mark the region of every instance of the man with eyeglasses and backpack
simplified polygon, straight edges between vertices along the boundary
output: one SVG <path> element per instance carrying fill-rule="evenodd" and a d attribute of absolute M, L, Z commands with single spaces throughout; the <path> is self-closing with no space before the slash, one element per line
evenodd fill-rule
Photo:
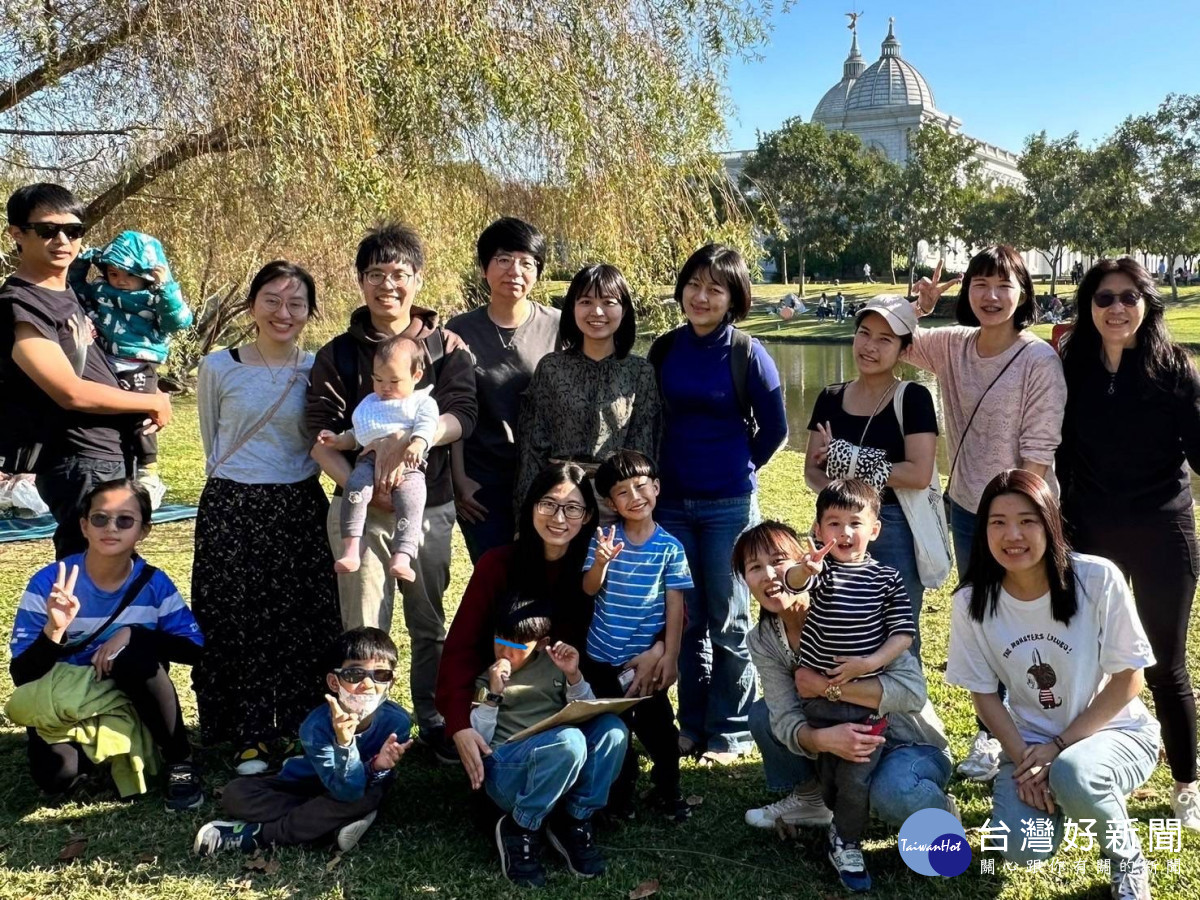
<path fill-rule="evenodd" d="M 20 188 L 7 199 L 8 236 L 15 242 L 19 261 L 16 271 L 0 285 L 0 471 L 7 473 L 35 473 L 38 490 L 58 524 L 54 537 L 56 557 L 60 559 L 87 548 L 79 527 L 79 503 L 94 485 L 127 476 L 121 439 L 122 415 L 143 419 L 151 430 L 162 429 L 172 418 L 167 394 L 123 392 L 99 347 L 94 344 L 91 325 L 66 277 L 79 252 L 84 231 L 84 207 L 70 191 L 57 184 L 39 183 Z"/>
<path fill-rule="evenodd" d="M 373 391 L 373 359 L 377 344 L 397 334 L 414 339 L 424 349 L 424 374 L 416 389 L 429 388 L 441 414 L 426 464 L 427 495 L 418 557 L 412 562 L 416 580 L 401 585 L 404 619 L 411 641 L 410 683 L 414 713 L 420 730 L 418 741 L 433 750 L 440 762 L 459 765 L 457 750 L 445 738 L 443 721 L 434 704 L 434 690 L 446 630 L 442 597 L 449 583 L 451 534 L 456 517 L 448 445 L 471 434 L 478 412 L 473 360 L 466 344 L 439 324 L 436 312 L 413 305 L 423 282 L 424 251 L 417 233 L 402 224 L 386 224 L 369 232 L 359 245 L 355 263 L 364 305 L 352 313 L 348 330 L 318 350 L 312 371 L 305 416 L 314 459 L 338 486 L 329 508 L 330 545 L 341 555 L 339 519 L 343 488 L 352 470 L 354 456 L 315 441 L 322 429 L 340 433 L 349 428 L 354 408 Z M 357 571 L 337 575 L 343 627 L 371 626 L 390 632 L 396 581 L 389 571 L 395 519 L 390 510 L 390 495 L 405 475 L 402 461 L 409 437 L 388 436 L 373 443 L 376 482 L 361 541 L 363 559 Z"/>

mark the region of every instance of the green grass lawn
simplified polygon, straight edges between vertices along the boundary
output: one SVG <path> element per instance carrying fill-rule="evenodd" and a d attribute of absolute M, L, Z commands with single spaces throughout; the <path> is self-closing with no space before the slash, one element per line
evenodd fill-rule
<path fill-rule="evenodd" d="M 165 812 L 158 794 L 127 804 L 100 789 L 70 802 L 45 803 L 27 777 L 23 733 L 0 719 L 0 898 L 178 898 L 478 898 L 535 896 L 501 880 L 494 847 L 469 826 L 465 809 L 468 792 L 461 769 L 436 767 L 417 750 L 403 760 L 396 783 L 375 825 L 358 849 L 335 863 L 327 852 L 286 849 L 271 853 L 252 870 L 237 853 L 200 861 L 190 853 L 195 828 L 220 812 L 211 799 L 199 813 L 173 816 Z M 808 829 L 788 840 L 743 825 L 744 810 L 768 802 L 757 757 L 730 768 L 708 769 L 685 763 L 684 793 L 702 799 L 689 823 L 678 827 L 648 818 L 599 836 L 611 863 L 608 875 L 590 882 L 577 881 L 551 862 L 547 898 L 624 897 L 646 880 L 657 879 L 661 898 L 829 898 L 843 895 L 823 853 L 823 831 Z M 979 898 L 1108 897 L 1107 882 L 1095 872 L 1096 853 L 1063 852 L 1060 871 L 1021 872 L 981 875 L 978 858 L 967 872 L 953 880 L 930 880 L 909 871 L 899 859 L 894 832 L 876 823 L 868 833 L 866 858 L 876 882 L 875 896 L 890 898 Z M 947 726 L 956 759 L 963 756 L 974 731 L 968 694 L 943 683 L 949 615 L 949 590 L 944 588 L 926 596 L 922 621 L 930 693 Z M 202 483 L 202 464 L 194 405 L 179 403 L 175 421 L 162 437 L 163 469 L 174 502 L 196 502 Z M 803 483 L 801 455 L 784 451 L 762 473 L 763 513 L 804 528 L 811 519 L 814 499 Z M 1200 895 L 1200 834 L 1185 834 L 1182 853 L 1150 852 L 1160 868 L 1153 881 L 1156 898 L 1193 898 Z M 0 546 L 0 602 L 7 625 L 30 574 L 53 559 L 49 541 Z M 173 577 L 186 596 L 190 582 L 193 525 L 184 522 L 155 529 L 143 548 L 145 556 Z M 1148 819 L 1168 816 L 1169 774 L 1161 765 L 1148 785 L 1136 793 L 1130 807 L 1145 840 Z M 950 788 L 959 799 L 968 828 L 981 826 L 990 809 L 987 787 L 955 781 Z M 227 747 L 201 749 L 208 789 L 217 789 L 231 777 Z M 445 605 L 452 616 L 470 571 L 460 536 L 455 534 L 452 580 Z M 195 727 L 195 707 L 185 669 L 175 673 L 189 724 Z M 58 861 L 61 849 L 77 836 L 87 842 L 73 861 Z M 11 692 L 6 665 L 0 668 L 0 695 Z M 405 656 L 407 643 L 399 620 L 393 632 Z M 407 706 L 407 684 L 402 677 L 394 693 Z"/>

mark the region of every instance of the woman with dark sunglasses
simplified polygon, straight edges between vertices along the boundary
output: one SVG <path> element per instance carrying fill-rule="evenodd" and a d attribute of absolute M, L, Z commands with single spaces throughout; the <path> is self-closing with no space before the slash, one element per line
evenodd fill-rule
<path fill-rule="evenodd" d="M 1157 662 L 1145 670 L 1173 777 L 1172 808 L 1184 827 L 1200 831 L 1200 793 L 1197 789 L 1197 709 L 1187 668 L 1186 643 L 1190 613 L 1197 584 L 1198 559 L 1192 494 L 1185 461 L 1200 472 L 1200 377 L 1183 348 L 1171 342 L 1164 320 L 1164 306 L 1150 274 L 1133 258 L 1101 259 L 1085 275 L 1078 290 L 1076 323 L 1061 353 L 1068 389 L 1062 444 L 1056 456 L 1065 516 L 1072 529 L 1077 550 L 1113 559 L 1131 583 L 1137 608 Z"/>

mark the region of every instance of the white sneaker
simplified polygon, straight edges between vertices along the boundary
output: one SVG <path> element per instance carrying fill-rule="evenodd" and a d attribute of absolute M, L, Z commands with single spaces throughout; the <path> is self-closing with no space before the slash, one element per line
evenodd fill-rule
<path fill-rule="evenodd" d="M 1171 804 L 1174 816 L 1179 819 L 1183 828 L 1200 831 L 1200 793 L 1194 783 L 1172 797 Z"/>
<path fill-rule="evenodd" d="M 1114 900 L 1152 900 L 1148 871 L 1144 861 L 1135 866 L 1133 870 L 1123 872 L 1115 870 L 1111 882 L 1111 895 Z"/>
<path fill-rule="evenodd" d="M 806 793 L 798 785 L 790 794 L 763 807 L 749 810 L 745 813 L 745 822 L 754 828 L 773 829 L 779 819 L 790 825 L 825 826 L 832 822 L 832 813 L 826 806 L 818 792 L 811 789 Z"/>
<path fill-rule="evenodd" d="M 149 472 L 139 471 L 135 479 L 139 483 L 147 490 L 150 496 L 152 510 L 157 510 L 161 505 L 163 499 L 168 489 L 157 472 Z"/>
<path fill-rule="evenodd" d="M 1000 742 L 991 736 L 986 731 L 980 730 L 977 734 L 967 757 L 958 765 L 957 770 L 964 778 L 975 781 L 984 782 L 994 779 L 998 773 L 1001 748 Z"/>
<path fill-rule="evenodd" d="M 947 792 L 946 796 L 949 806 L 949 812 L 962 824 L 962 817 L 960 809 L 955 797 Z"/>
<path fill-rule="evenodd" d="M 341 828 L 337 833 L 336 842 L 339 851 L 346 852 L 354 848 L 375 820 L 378 812 L 373 810 L 364 817 Z"/>

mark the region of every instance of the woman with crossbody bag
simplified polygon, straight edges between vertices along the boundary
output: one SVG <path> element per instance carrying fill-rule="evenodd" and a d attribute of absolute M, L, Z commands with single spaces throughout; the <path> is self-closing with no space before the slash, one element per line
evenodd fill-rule
<path fill-rule="evenodd" d="M 945 499 L 959 578 L 964 576 L 976 541 L 975 524 L 980 497 L 990 480 L 1001 471 L 1019 467 L 1042 477 L 1057 495 L 1057 485 L 1052 468 L 1059 441 L 1066 400 L 1066 386 L 1060 361 L 1051 345 L 1024 329 L 1036 321 L 1036 299 L 1032 280 L 1020 255 L 1011 246 L 999 245 L 984 249 L 972 258 L 963 277 L 955 312 L 959 326 L 917 329 L 907 361 L 934 373 L 938 379 L 950 467 Z M 970 753 L 958 769 L 965 777 L 988 781 L 998 772 L 1000 744 L 980 725 Z M 915 309 L 919 316 L 931 314 L 943 293 L 960 279 L 939 283 L 943 266 L 940 260 L 932 279 L 924 278 L 917 283 Z"/>
<path fill-rule="evenodd" d="M 903 493 L 928 492 L 934 479 L 938 427 L 932 395 L 923 385 L 900 381 L 894 373 L 918 326 L 912 306 L 902 297 L 881 296 L 870 300 L 857 316 L 852 350 L 858 375 L 853 381 L 827 386 L 818 396 L 811 415 L 805 469 L 806 484 L 816 493 L 836 478 L 857 478 L 872 484 L 881 494 L 880 535 L 871 545 L 871 557 L 900 572 L 918 628 L 924 589 L 945 578 L 949 560 L 942 530 L 931 537 L 929 554 L 938 553 L 944 561 L 938 574 L 923 572 L 919 560 L 918 528 L 911 523 L 901 500 Z M 920 659 L 919 633 L 910 651 Z"/>
<path fill-rule="evenodd" d="M 252 280 L 247 307 L 258 334 L 253 342 L 205 357 L 199 366 L 198 406 L 208 479 L 202 494 L 196 523 L 192 589 L 193 610 L 207 638 L 205 653 L 193 676 L 204 743 L 233 742 L 238 774 L 259 774 L 268 768 L 272 748 L 290 756 L 304 718 L 324 694 L 322 660 L 329 642 L 341 629 L 333 560 L 326 534 L 327 502 L 303 427 L 305 394 L 314 356 L 299 347 L 300 333 L 317 308 L 313 279 L 303 268 L 282 260 L 266 265 Z"/>

